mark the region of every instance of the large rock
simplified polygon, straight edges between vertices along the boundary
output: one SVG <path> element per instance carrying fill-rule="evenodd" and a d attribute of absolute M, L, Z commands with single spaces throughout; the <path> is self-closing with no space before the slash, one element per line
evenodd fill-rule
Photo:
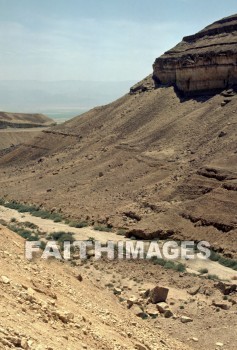
<path fill-rule="evenodd" d="M 10 284 L 10 279 L 9 278 L 5 276 L 1 276 L 1 280 L 3 284 Z"/>
<path fill-rule="evenodd" d="M 215 287 L 221 291 L 224 295 L 228 295 L 232 293 L 237 291 L 237 284 L 223 283 L 225 282 L 220 281 L 219 282 L 215 284 Z"/>
<path fill-rule="evenodd" d="M 193 319 L 187 316 L 181 316 L 181 318 L 180 318 L 182 323 L 188 323 L 193 322 Z"/>
<path fill-rule="evenodd" d="M 155 305 L 153 304 L 149 304 L 146 308 L 146 313 L 153 318 L 156 318 L 157 317 L 159 313 Z"/>
<path fill-rule="evenodd" d="M 161 302 L 165 302 L 167 298 L 169 290 L 169 289 L 162 287 L 157 286 L 151 290 L 150 293 L 150 301 L 154 304 L 160 303 Z"/>
<path fill-rule="evenodd" d="M 169 305 L 168 304 L 164 302 L 161 302 L 157 304 L 157 309 L 158 309 L 160 313 L 165 313 L 165 311 L 169 309 Z"/>
<path fill-rule="evenodd" d="M 142 308 L 136 304 L 134 304 L 131 309 L 133 313 L 137 316 L 141 318 L 147 318 L 148 315 L 144 312 Z"/>
<path fill-rule="evenodd" d="M 193 35 L 189 36 L 183 38 L 182 42 L 172 49 L 166 52 L 161 57 L 157 58 L 153 66 L 154 77 L 156 81 L 163 84 L 176 85 L 178 89 L 187 94 L 199 94 L 205 92 L 213 92 L 220 89 L 224 89 L 230 86 L 237 84 L 237 14 L 218 21 L 208 26 L 201 31 Z"/>
<path fill-rule="evenodd" d="M 229 306 L 228 302 L 226 302 L 219 300 L 221 301 L 213 301 L 212 305 L 213 305 L 218 308 L 225 310 L 228 310 L 230 308 L 230 304 Z"/>

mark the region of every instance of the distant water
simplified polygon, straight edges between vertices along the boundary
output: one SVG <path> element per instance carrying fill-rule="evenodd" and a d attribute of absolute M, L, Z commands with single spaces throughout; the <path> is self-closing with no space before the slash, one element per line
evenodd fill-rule
<path fill-rule="evenodd" d="M 48 117 L 53 119 L 54 121 L 58 123 L 62 123 L 77 116 L 82 114 L 90 109 L 90 108 L 75 108 L 70 109 L 56 109 L 44 110 L 40 110 L 40 114 L 41 113 L 48 116 Z"/>

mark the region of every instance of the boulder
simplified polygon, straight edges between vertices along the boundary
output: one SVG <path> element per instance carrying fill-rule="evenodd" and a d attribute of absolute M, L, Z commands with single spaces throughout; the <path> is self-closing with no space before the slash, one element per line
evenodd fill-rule
<path fill-rule="evenodd" d="M 173 316 L 173 312 L 172 311 L 168 309 L 168 311 L 167 309 L 164 313 L 164 317 L 166 318 L 169 318 Z"/>
<path fill-rule="evenodd" d="M 63 312 L 58 310 L 58 311 L 55 312 L 55 314 L 62 322 L 66 324 L 67 323 L 71 322 L 74 318 L 74 314 L 70 312 Z"/>
<path fill-rule="evenodd" d="M 122 293 L 122 289 L 118 288 L 114 288 L 113 293 L 116 295 L 120 295 Z"/>
<path fill-rule="evenodd" d="M 150 291 L 150 289 L 146 289 L 148 290 L 141 290 L 139 294 L 143 299 L 144 297 L 144 299 L 149 297 Z"/>
<path fill-rule="evenodd" d="M 161 302 L 165 302 L 167 298 L 169 290 L 170 289 L 166 288 L 157 286 L 156 287 L 150 290 L 150 296 L 149 294 L 150 301 L 154 304 L 160 303 Z"/>
<path fill-rule="evenodd" d="M 199 292 L 200 288 L 200 286 L 195 286 L 191 288 L 187 291 L 190 295 L 192 295 L 193 296 L 197 294 Z"/>
<path fill-rule="evenodd" d="M 222 294 L 227 295 L 231 294 L 232 293 L 237 291 L 237 284 L 224 283 L 224 282 L 219 281 L 219 282 L 214 285 L 214 286 L 222 292 Z"/>
<path fill-rule="evenodd" d="M 10 284 L 10 279 L 9 278 L 5 276 L 1 276 L 1 280 L 3 284 Z"/>
<path fill-rule="evenodd" d="M 169 309 L 169 307 L 167 303 L 163 302 L 159 303 L 156 305 L 156 306 L 159 312 L 161 313 L 165 313 L 165 311 Z"/>
<path fill-rule="evenodd" d="M 127 301 L 128 308 L 132 307 L 132 305 L 138 303 L 138 298 L 136 296 L 132 296 L 128 298 Z"/>
<path fill-rule="evenodd" d="M 93 249 L 89 249 L 87 252 L 87 257 L 90 258 L 94 257 L 95 255 L 95 250 Z"/>
<path fill-rule="evenodd" d="M 216 345 L 218 347 L 223 347 L 225 345 L 223 343 L 219 342 L 217 342 Z"/>
<path fill-rule="evenodd" d="M 137 316 L 143 318 L 147 318 L 148 315 L 144 312 L 142 308 L 136 304 L 134 304 L 131 308 L 132 312 Z"/>
<path fill-rule="evenodd" d="M 156 318 L 157 317 L 159 313 L 155 305 L 153 304 L 149 304 L 146 308 L 146 313 L 153 318 Z"/>
<path fill-rule="evenodd" d="M 83 281 L 83 278 L 81 274 L 78 274 L 77 279 L 80 283 L 81 282 Z"/>
<path fill-rule="evenodd" d="M 220 301 L 213 301 L 212 304 L 213 305 L 216 307 L 224 310 L 228 310 L 230 307 L 229 303 L 228 302 Z"/>
<path fill-rule="evenodd" d="M 181 316 L 181 318 L 180 318 L 182 323 L 186 323 L 193 322 L 193 319 L 189 317 L 185 316 Z"/>

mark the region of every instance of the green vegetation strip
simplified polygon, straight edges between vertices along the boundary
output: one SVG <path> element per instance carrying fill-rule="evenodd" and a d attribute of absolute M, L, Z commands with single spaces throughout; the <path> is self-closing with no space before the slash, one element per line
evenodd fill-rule
<path fill-rule="evenodd" d="M 43 219 L 48 219 L 53 221 L 56 223 L 61 222 L 65 222 L 65 224 L 67 224 L 72 227 L 79 228 L 85 227 L 89 225 L 86 221 L 80 222 L 71 222 L 68 220 L 63 218 L 61 214 L 54 212 L 50 212 L 33 205 L 28 205 L 16 202 L 17 201 L 5 201 L 4 199 L 0 199 L 0 205 L 2 205 L 8 208 L 16 210 L 20 213 L 28 213 L 32 215 L 32 216 L 39 217 Z"/>
<path fill-rule="evenodd" d="M 226 258 L 217 253 L 213 251 L 211 251 L 210 261 L 211 260 L 217 262 L 222 265 L 226 267 L 230 268 L 236 271 L 237 271 L 237 260 L 232 259 L 228 258 Z"/>

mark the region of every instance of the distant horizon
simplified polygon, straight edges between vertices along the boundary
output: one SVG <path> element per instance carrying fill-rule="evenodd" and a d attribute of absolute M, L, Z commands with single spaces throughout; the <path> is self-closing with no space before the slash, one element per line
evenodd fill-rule
<path fill-rule="evenodd" d="M 60 114 L 63 107 L 77 109 L 77 106 L 88 109 L 111 102 L 129 92 L 130 87 L 152 73 L 152 65 L 156 58 L 179 43 L 183 37 L 195 33 L 221 18 L 229 16 L 236 12 L 236 0 L 229 0 L 228 4 L 214 0 L 201 0 L 197 2 L 193 0 L 150 0 L 146 3 L 142 0 L 122 0 L 118 1 L 102 0 L 49 0 L 34 1 L 30 0 L 0 0 L 0 45 L 1 49 L 0 62 L 0 109 L 6 110 L 27 112 L 54 109 L 56 105 Z"/>
<path fill-rule="evenodd" d="M 11 113 L 42 113 L 61 121 L 62 118 L 66 120 L 74 116 L 79 115 L 95 107 L 109 103 L 129 92 L 130 87 L 135 83 L 134 81 L 106 82 L 81 81 L 77 80 L 71 81 L 55 81 L 19 80 L 10 80 L 0 81 L 0 110 Z"/>
<path fill-rule="evenodd" d="M 0 73 L 1 81 L 97 81 L 138 81 L 151 73 L 155 59 L 181 41 L 183 37 L 197 32 L 213 22 L 236 13 L 236 0 L 229 0 L 228 4 L 214 0 L 201 0 L 197 2 L 193 0 L 150 0 L 146 3 L 142 0 L 123 0 L 117 1 L 103 0 L 99 1 L 95 0 L 43 0 L 39 2 L 30 0 L 0 0 L 0 44 L 1 48 L 0 63 Z"/>
<path fill-rule="evenodd" d="M 130 82 L 132 81 L 130 80 L 89 80 L 71 79 L 66 79 L 50 80 L 44 79 L 46 80 L 34 79 L 3 79 L 5 80 L 0 79 L 0 82 L 48 82 L 46 83 L 55 82 L 81 82 L 100 83 L 107 83 Z M 135 82 L 134 83 L 137 81 L 135 80 L 131 82 Z M 141 81 L 143 79 L 142 77 Z"/>

